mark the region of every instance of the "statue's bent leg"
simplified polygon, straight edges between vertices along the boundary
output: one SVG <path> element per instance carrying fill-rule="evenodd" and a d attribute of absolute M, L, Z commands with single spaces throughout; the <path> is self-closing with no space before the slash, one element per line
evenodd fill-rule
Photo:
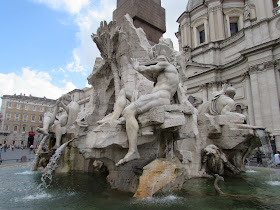
<path fill-rule="evenodd" d="M 61 139 L 63 132 L 62 134 L 62 130 L 61 123 L 59 121 L 55 121 L 54 124 L 54 130 L 56 138 L 56 142 L 55 147 L 56 148 L 60 147 L 61 143 Z"/>
<path fill-rule="evenodd" d="M 47 112 L 44 114 L 43 127 L 43 128 L 38 127 L 37 126 L 36 131 L 45 135 L 48 135 L 49 126 L 53 123 L 52 120 L 53 116 L 52 116 L 53 114 L 49 112 Z"/>
<path fill-rule="evenodd" d="M 107 122 L 111 120 L 117 120 L 119 118 L 123 111 L 126 105 L 127 101 L 126 91 L 123 88 L 120 92 L 118 97 L 114 106 L 114 110 L 112 114 L 109 118 L 106 117 L 99 121 L 97 121 L 97 124 L 102 124 Z"/>
<path fill-rule="evenodd" d="M 132 102 L 124 111 L 124 116 L 126 120 L 126 130 L 128 138 L 129 144 L 129 148 L 128 152 L 123 159 L 122 159 L 115 165 L 117 166 L 121 165 L 125 163 L 135 159 L 139 159 L 140 157 L 137 147 L 137 136 L 139 128 L 138 122 L 137 121 L 135 117 L 136 113 L 136 108 L 134 104 Z"/>

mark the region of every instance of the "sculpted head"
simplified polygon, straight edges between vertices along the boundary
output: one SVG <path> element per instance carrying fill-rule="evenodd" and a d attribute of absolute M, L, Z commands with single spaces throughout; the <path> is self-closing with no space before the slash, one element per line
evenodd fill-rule
<path fill-rule="evenodd" d="M 225 91 L 225 95 L 226 95 L 233 99 L 236 93 L 236 91 L 234 87 L 227 87 L 227 89 Z"/>
<path fill-rule="evenodd" d="M 214 154 L 218 153 L 219 149 L 216 145 L 212 144 L 208 145 L 205 149 L 204 147 L 204 151 L 206 152 L 206 155 L 213 154 Z"/>

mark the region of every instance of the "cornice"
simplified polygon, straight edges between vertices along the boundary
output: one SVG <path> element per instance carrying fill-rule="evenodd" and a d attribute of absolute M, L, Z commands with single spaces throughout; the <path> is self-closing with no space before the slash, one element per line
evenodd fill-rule
<path fill-rule="evenodd" d="M 250 66 L 248 70 L 249 74 L 253 74 L 253 73 L 265 71 L 269 69 L 274 68 L 280 65 L 279 64 L 280 59 L 276 60 L 274 60 L 266 62 L 259 64 L 255 64 L 257 65 Z"/>
<path fill-rule="evenodd" d="M 246 55 L 253 54 L 257 52 L 258 53 L 262 50 L 268 50 L 266 49 L 271 48 L 275 46 L 279 46 L 280 42 L 280 38 L 278 39 L 272 40 L 262 44 L 260 44 L 256 46 L 254 46 L 250 48 L 243 50 L 240 51 L 241 55 Z"/>
<path fill-rule="evenodd" d="M 218 10 L 222 11 L 223 7 L 222 9 L 222 5 L 218 5 L 220 6 L 216 6 L 208 8 L 208 12 L 211 12 L 220 11 Z"/>

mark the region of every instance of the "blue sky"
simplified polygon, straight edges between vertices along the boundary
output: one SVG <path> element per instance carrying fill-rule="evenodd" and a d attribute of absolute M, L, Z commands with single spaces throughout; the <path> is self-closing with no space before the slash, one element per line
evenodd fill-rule
<path fill-rule="evenodd" d="M 58 98 L 61 94 L 66 93 L 76 88 L 83 89 L 87 84 L 87 77 L 91 72 L 96 57 L 100 55 L 95 45 L 90 38 L 91 33 L 95 33 L 99 25 L 100 21 L 105 20 L 109 21 L 112 20 L 112 13 L 116 6 L 116 0 L 0 0 L 0 78 L 0 96 L 7 94 L 23 94 L 41 97 L 45 96 L 54 99 Z M 174 35 L 178 28 L 177 19 L 184 10 L 187 4 L 187 0 L 176 0 L 176 6 L 172 0 L 162 0 L 162 6 L 166 9 L 167 33 L 163 36 L 172 38 L 175 46 L 178 46 L 177 41 Z"/>

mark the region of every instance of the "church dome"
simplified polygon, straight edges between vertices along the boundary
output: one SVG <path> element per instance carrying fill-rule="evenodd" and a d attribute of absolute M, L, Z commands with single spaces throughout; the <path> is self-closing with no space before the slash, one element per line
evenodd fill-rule
<path fill-rule="evenodd" d="M 187 6 L 186 11 L 189 12 L 190 12 L 194 9 L 200 5 L 204 4 L 205 0 L 189 0 Z"/>

